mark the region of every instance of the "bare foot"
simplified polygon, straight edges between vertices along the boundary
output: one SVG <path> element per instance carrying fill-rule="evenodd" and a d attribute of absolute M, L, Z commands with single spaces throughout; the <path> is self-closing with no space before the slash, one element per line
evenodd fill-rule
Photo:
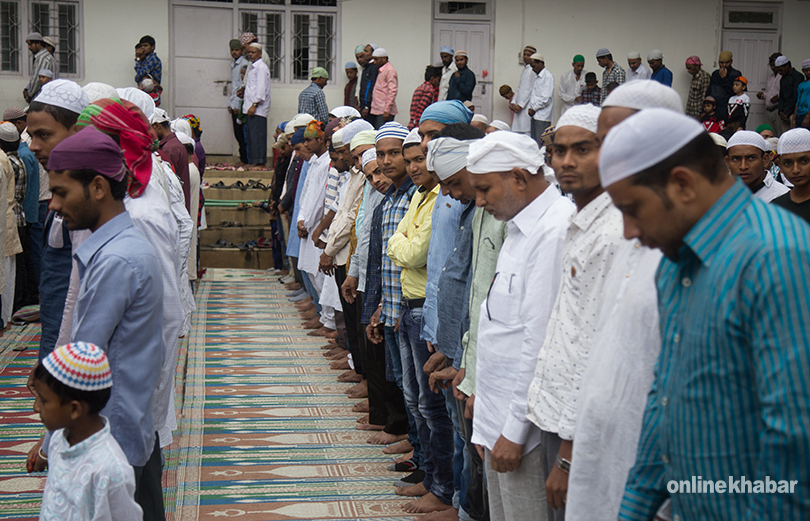
<path fill-rule="evenodd" d="M 458 510 L 454 508 L 449 508 L 449 509 L 438 511 L 416 518 L 420 521 L 458 521 L 459 519 Z"/>
<path fill-rule="evenodd" d="M 371 444 L 380 445 L 388 445 L 407 438 L 407 434 L 400 435 L 396 435 L 388 433 L 382 431 L 374 435 L 367 440 L 367 443 Z"/>
<path fill-rule="evenodd" d="M 297 302 L 294 303 L 295 307 L 300 311 L 302 311 L 310 309 L 314 309 L 314 305 L 311 298 L 308 298 L 301 301 Z"/>
<path fill-rule="evenodd" d="M 452 505 L 447 505 L 441 502 L 436 496 L 429 492 L 419 499 L 413 502 L 403 505 L 403 510 L 409 513 L 427 513 L 452 509 Z M 414 486 L 403 488 L 397 488 L 396 492 L 399 494 L 399 490 L 406 491 L 418 486 L 416 485 L 412 485 Z"/>
<path fill-rule="evenodd" d="M 381 431 L 386 427 L 383 425 L 378 425 L 367 423 L 363 423 L 365 424 L 360 424 L 356 425 L 356 429 L 358 430 L 367 431 Z"/>
<path fill-rule="evenodd" d="M 405 454 L 413 450 L 413 448 L 410 443 L 406 440 L 404 440 L 397 444 L 387 447 L 383 449 L 383 453 L 388 454 Z"/>
<path fill-rule="evenodd" d="M 350 368 L 349 364 L 348 359 L 344 359 L 342 360 L 341 360 L 330 362 L 330 369 L 335 370 L 345 370 Z"/>
<path fill-rule="evenodd" d="M 324 335 L 324 336 L 331 339 L 336 339 L 337 337 L 337 332 L 336 330 L 332 330 L 328 332 Z"/>
<path fill-rule="evenodd" d="M 308 333 L 308 336 L 326 336 L 326 335 L 334 330 L 325 327 L 321 327 L 317 329 Z"/>
<path fill-rule="evenodd" d="M 368 397 L 368 385 L 366 380 L 360 382 L 356 385 L 348 390 L 347 394 L 351 398 L 364 398 Z"/>
<path fill-rule="evenodd" d="M 312 310 L 305 312 L 304 312 L 300 314 L 301 320 L 307 321 L 319 317 L 318 313 L 313 309 Z"/>
<path fill-rule="evenodd" d="M 345 350 L 341 349 L 334 349 L 326 355 L 327 360 L 334 360 L 338 361 L 343 359 L 347 359 L 349 352 Z"/>
<path fill-rule="evenodd" d="M 356 422 L 360 424 L 368 424 L 369 422 L 369 415 L 367 414 L 357 419 Z"/>
<path fill-rule="evenodd" d="M 293 282 L 285 284 L 285 288 L 290 291 L 294 291 L 300 289 L 301 289 L 302 286 L 296 282 Z"/>
<path fill-rule="evenodd" d="M 429 493 L 425 488 L 421 481 L 420 483 L 406 487 L 396 487 L 395 492 L 397 495 L 409 497 L 419 497 L 424 496 Z"/>
<path fill-rule="evenodd" d="M 355 376 L 357 374 L 351 369 L 341 374 L 337 377 L 337 381 L 342 382 L 347 381 L 344 379 Z"/>
<path fill-rule="evenodd" d="M 355 404 L 352 408 L 352 412 L 365 413 L 369 413 L 369 403 L 368 399 L 362 401 Z"/>
<path fill-rule="evenodd" d="M 414 450 L 410 450 L 410 451 L 397 458 L 393 459 L 395 464 L 399 463 L 403 463 L 409 460 L 413 459 Z M 408 441 L 408 446 L 411 446 L 409 442 Z M 399 442 L 402 443 L 404 442 Z"/>
<path fill-rule="evenodd" d="M 322 325 L 319 320 L 320 319 L 316 318 L 302 323 L 302 327 L 306 329 L 317 329 L 321 327 L 322 327 Z"/>
<path fill-rule="evenodd" d="M 327 344 L 325 345 L 320 347 L 320 349 L 325 350 L 332 350 L 335 348 L 335 344 Z"/>

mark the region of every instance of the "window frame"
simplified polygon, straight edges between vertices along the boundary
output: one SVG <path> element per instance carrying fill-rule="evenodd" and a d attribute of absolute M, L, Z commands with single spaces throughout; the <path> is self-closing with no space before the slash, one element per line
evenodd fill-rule
<path fill-rule="evenodd" d="M 32 17 L 33 3 L 50 4 L 49 17 L 51 21 L 56 20 L 56 25 L 58 29 L 58 5 L 63 4 L 70 4 L 76 7 L 76 73 L 66 73 L 60 70 L 60 78 L 79 80 L 84 79 L 84 29 L 83 0 L 2 0 L 5 2 L 17 4 L 19 17 L 18 22 L 19 69 L 15 71 L 0 71 L 0 76 L 30 78 L 33 65 L 33 56 L 28 50 L 24 39 L 32 30 Z M 59 49 L 55 52 L 58 56 Z"/>

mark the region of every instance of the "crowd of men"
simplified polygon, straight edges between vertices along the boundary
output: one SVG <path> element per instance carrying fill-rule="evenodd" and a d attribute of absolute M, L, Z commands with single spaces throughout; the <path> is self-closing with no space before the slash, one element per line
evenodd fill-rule
<path fill-rule="evenodd" d="M 299 102 L 316 114 L 301 111 L 275 128 L 272 195 L 258 205 L 280 220 L 289 275 L 281 278 L 312 336 L 328 337 L 324 352 L 358 401 L 358 429 L 397 458 L 390 468 L 405 511 L 431 520 L 644 519 L 802 519 L 810 516 L 810 420 L 807 397 L 810 351 L 810 129 L 748 131 L 740 127 L 726 139 L 685 114 L 681 96 L 660 81 L 638 80 L 617 85 L 596 103 L 572 103 L 552 128 L 547 106 L 513 100 L 516 117 L 528 107 L 529 127 L 483 122 L 458 98 L 426 103 L 411 129 L 394 121 L 396 72 L 383 49 L 363 45 L 357 105 L 322 109 L 319 93 L 329 74 L 315 67 Z M 68 342 L 90 342 L 106 353 L 114 386 L 102 413 L 134 473 L 134 498 L 147 520 L 165 519 L 161 485 L 161 453 L 176 426 L 173 397 L 178 338 L 189 330 L 194 241 L 199 213 L 199 120 L 190 115 L 172 121 L 144 90 L 56 79 L 42 85 L 26 111 L 9 108 L 0 127 L 0 191 L 5 182 L 6 262 L 37 232 L 25 215 L 29 180 L 51 189 L 44 219 L 38 283 L 42 329 L 39 360 Z M 242 35 L 251 62 L 238 112 L 265 120 L 247 124 L 248 155 L 268 116 L 262 114 L 262 47 Z M 535 48 L 527 49 L 533 91 L 547 88 L 550 76 Z M 466 56 L 447 52 L 457 67 L 447 82 L 448 94 L 466 89 Z M 28 453 L 29 470 L 42 470 L 48 463 L 50 433 Z M 596 54 L 610 84 L 627 76 L 604 48 Z M 433 70 L 425 81 L 441 93 L 444 77 Z M 731 56 L 718 77 L 724 85 L 731 79 Z M 376 80 L 370 88 L 366 72 L 374 59 Z M 651 62 L 658 79 L 669 77 Z"/>

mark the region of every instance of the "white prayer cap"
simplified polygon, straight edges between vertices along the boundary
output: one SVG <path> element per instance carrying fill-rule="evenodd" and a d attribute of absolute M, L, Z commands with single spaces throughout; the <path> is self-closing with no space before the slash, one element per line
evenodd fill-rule
<path fill-rule="evenodd" d="M 475 114 L 472 119 L 471 121 L 472 123 L 476 122 L 483 123 L 487 125 L 489 124 L 489 122 L 486 116 L 482 114 Z"/>
<path fill-rule="evenodd" d="M 154 124 L 157 123 L 167 123 L 171 121 L 168 115 L 165 110 L 156 107 L 152 116 L 150 119 L 150 123 Z"/>
<path fill-rule="evenodd" d="M 146 93 L 138 88 L 130 87 L 126 87 L 124 88 L 117 88 L 116 90 L 120 99 L 127 100 L 139 107 L 147 118 L 152 122 L 151 119 L 155 112 L 156 108 L 154 100 Z"/>
<path fill-rule="evenodd" d="M 354 107 L 346 106 L 339 106 L 332 109 L 329 113 L 338 118 L 343 118 L 349 116 L 360 118 L 361 114 Z"/>
<path fill-rule="evenodd" d="M 538 53 L 535 53 L 531 55 L 530 59 L 542 62 L 545 62 L 544 56 L 543 55 Z"/>
<path fill-rule="evenodd" d="M 30 32 L 26 37 L 26 42 L 44 41 L 42 35 L 38 32 Z"/>
<path fill-rule="evenodd" d="M 410 144 L 421 144 L 421 138 L 418 132 L 418 126 L 409 132 L 407 136 L 403 142 L 403 148 Z"/>
<path fill-rule="evenodd" d="M 628 53 L 627 59 L 640 59 L 641 57 L 640 53 L 636 51 Z"/>
<path fill-rule="evenodd" d="M 190 137 L 192 133 L 191 127 L 188 121 L 182 118 L 177 118 L 171 122 L 171 127 L 172 131 L 178 134 L 182 133 Z"/>
<path fill-rule="evenodd" d="M 372 48 L 374 50 L 378 49 L 378 46 L 377 45 L 373 43 L 369 43 L 368 46 L 369 44 Z"/>
<path fill-rule="evenodd" d="M 500 120 L 493 120 L 488 126 L 493 127 L 499 130 L 506 131 L 511 131 L 511 129 L 510 125 Z"/>
<path fill-rule="evenodd" d="M 601 112 L 601 108 L 589 103 L 588 104 L 576 105 L 566 111 L 559 119 L 555 127 L 555 132 L 565 126 L 574 126 L 582 128 L 591 132 L 596 133 L 598 119 Z"/>
<path fill-rule="evenodd" d="M 343 139 L 344 144 L 351 143 L 352 139 L 361 131 L 374 130 L 374 127 L 367 120 L 359 119 L 351 122 L 343 128 L 342 141 Z"/>
<path fill-rule="evenodd" d="M 296 114 L 290 122 L 293 126 L 293 128 L 306 127 L 309 123 L 316 119 L 312 115 L 304 113 Z"/>
<path fill-rule="evenodd" d="M 343 142 L 343 128 L 339 128 L 333 133 L 332 138 L 332 144 L 335 149 L 341 148 L 347 144 Z"/>
<path fill-rule="evenodd" d="M 795 128 L 784 133 L 779 139 L 777 149 L 779 155 L 797 153 L 810 151 L 810 130 L 803 128 Z"/>
<path fill-rule="evenodd" d="M 66 79 L 58 79 L 49 82 L 42 86 L 41 90 L 34 100 L 34 101 L 66 109 L 72 112 L 79 114 L 89 105 L 89 100 L 87 95 L 77 83 Z"/>
<path fill-rule="evenodd" d="M 388 53 L 387 52 L 384 48 L 378 47 L 373 51 L 372 56 L 373 57 L 388 57 Z"/>
<path fill-rule="evenodd" d="M 608 133 L 601 148 L 599 163 L 601 185 L 606 188 L 611 185 L 645 170 L 667 159 L 705 131 L 702 125 L 697 120 L 664 108 L 654 108 L 641 111 L 631 116 L 611 129 Z"/>
<path fill-rule="evenodd" d="M 715 133 L 709 133 L 710 137 L 711 137 L 715 144 L 725 149 L 727 145 L 727 141 L 724 137 L 719 134 Z"/>
<path fill-rule="evenodd" d="M 41 69 L 38 73 L 39 76 L 45 76 L 49 78 L 53 78 L 54 74 L 52 70 L 46 69 Z"/>
<path fill-rule="evenodd" d="M 544 162 L 536 141 L 527 135 L 510 132 L 494 132 L 481 139 L 471 143 L 467 160 L 467 171 L 474 174 L 482 174 L 511 171 L 514 167 L 526 169 L 532 174 L 536 174 Z"/>
<path fill-rule="evenodd" d="M 377 131 L 373 130 L 365 130 L 356 134 L 352 139 L 350 143 L 350 149 L 352 152 L 357 148 L 361 146 L 368 145 L 375 146 Z M 345 136 L 345 130 L 344 133 Z"/>
<path fill-rule="evenodd" d="M 653 60 L 663 60 L 663 53 L 659 50 L 655 49 L 657 50 L 653 50 L 648 53 L 647 58 L 648 61 Z"/>
<path fill-rule="evenodd" d="M 87 93 L 90 104 L 102 99 L 111 98 L 120 98 L 115 88 L 107 84 L 96 82 L 90 82 L 83 87 L 83 90 Z"/>
<path fill-rule="evenodd" d="M 790 61 L 783 55 L 779 55 L 775 60 L 774 64 L 777 68 L 778 67 L 782 66 L 788 63 Z"/>
<path fill-rule="evenodd" d="M 253 42 L 249 44 L 248 47 L 255 48 L 261 50 L 263 49 L 262 45 L 257 42 Z"/>
<path fill-rule="evenodd" d="M 362 154 L 362 168 L 364 169 L 366 165 L 372 161 L 377 161 L 376 148 L 371 148 L 367 150 Z"/>
<path fill-rule="evenodd" d="M 9 143 L 13 143 L 20 139 L 20 135 L 18 130 L 14 124 L 9 122 L 2 122 L 0 125 L 0 140 Z"/>
<path fill-rule="evenodd" d="M 607 48 L 601 48 L 597 50 L 596 54 L 596 58 L 603 57 L 612 54 Z"/>
<path fill-rule="evenodd" d="M 776 152 L 779 140 L 779 138 L 775 137 L 769 137 L 771 138 L 766 138 L 766 142 L 770 145 L 770 149 L 772 152 Z"/>
<path fill-rule="evenodd" d="M 426 168 L 430 171 L 436 172 L 437 176 L 443 181 L 454 175 L 467 166 L 467 159 L 471 143 L 477 140 L 459 140 L 448 137 L 440 137 L 430 141 L 427 146 L 428 150 L 426 162 Z"/>
<path fill-rule="evenodd" d="M 679 94 L 675 90 L 656 81 L 640 80 L 635 80 L 618 86 L 610 93 L 602 104 L 602 109 L 613 106 L 641 110 L 651 108 L 666 108 L 680 113 L 684 112 L 682 101 Z"/>
<path fill-rule="evenodd" d="M 753 146 L 765 152 L 770 151 L 770 146 L 761 135 L 753 131 L 740 130 L 734 133 L 728 141 L 727 146 L 727 150 L 735 146 Z"/>
<path fill-rule="evenodd" d="M 177 139 L 183 144 L 186 145 L 188 144 L 193 145 L 195 144 L 194 140 L 189 136 L 183 132 L 176 132 Z"/>

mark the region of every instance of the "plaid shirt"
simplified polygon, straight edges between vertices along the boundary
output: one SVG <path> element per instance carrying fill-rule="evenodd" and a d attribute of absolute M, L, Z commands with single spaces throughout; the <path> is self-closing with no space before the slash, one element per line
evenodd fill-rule
<path fill-rule="evenodd" d="M 602 95 L 600 103 L 603 102 L 607 95 L 607 88 L 610 83 L 615 82 L 620 85 L 626 82 L 626 71 L 614 62 L 610 69 L 603 70 L 602 81 Z"/>
<path fill-rule="evenodd" d="M 586 104 L 590 103 L 598 107 L 601 106 L 602 95 L 601 94 L 603 89 L 598 86 L 591 90 L 586 88 L 582 90 L 581 94 L 582 104 Z"/>
<path fill-rule="evenodd" d="M 367 263 L 365 291 L 363 297 L 363 309 L 361 315 L 361 324 L 370 324 L 372 316 L 381 302 L 381 284 L 382 242 L 382 216 L 384 203 L 380 203 L 376 207 L 373 212 L 370 223 L 370 230 Z"/>
<path fill-rule="evenodd" d="M 147 75 L 151 75 L 158 84 L 161 84 L 162 74 L 162 64 L 155 52 L 149 54 L 146 58 L 136 62 L 134 67 L 136 72 L 135 81 L 138 85 Z"/>
<path fill-rule="evenodd" d="M 686 107 L 686 115 L 694 118 L 700 121 L 703 111 L 703 102 L 706 96 L 711 80 L 711 75 L 702 69 L 692 79 Z"/>
<path fill-rule="evenodd" d="M 16 226 L 21 227 L 25 226 L 25 222 L 23 208 L 23 203 L 25 195 L 27 175 L 25 166 L 21 159 L 16 152 L 9 152 L 8 157 L 12 164 L 14 172 L 14 180 L 15 184 L 14 191 L 15 198 L 13 208 L 15 218 Z"/>
<path fill-rule="evenodd" d="M 390 188 L 383 203 L 382 224 L 382 247 L 380 253 L 382 257 L 381 277 L 382 281 L 382 298 L 383 306 L 380 319 L 381 323 L 391 327 L 395 326 L 400 313 L 403 297 L 401 285 L 401 268 L 392 262 L 386 253 L 388 248 L 388 240 L 396 231 L 398 225 L 407 212 L 413 195 L 416 190 L 410 177 L 406 177 L 399 189 Z"/>
<path fill-rule="evenodd" d="M 418 126 L 423 112 L 426 108 L 437 100 L 438 91 L 427 81 L 426 81 L 418 87 L 413 94 L 410 111 L 410 120 L 407 128 L 410 130 Z"/>
<path fill-rule="evenodd" d="M 312 82 L 309 86 L 300 93 L 298 99 L 298 112 L 304 114 L 310 114 L 319 121 L 324 123 L 328 123 L 328 109 L 323 91 L 316 83 Z"/>

